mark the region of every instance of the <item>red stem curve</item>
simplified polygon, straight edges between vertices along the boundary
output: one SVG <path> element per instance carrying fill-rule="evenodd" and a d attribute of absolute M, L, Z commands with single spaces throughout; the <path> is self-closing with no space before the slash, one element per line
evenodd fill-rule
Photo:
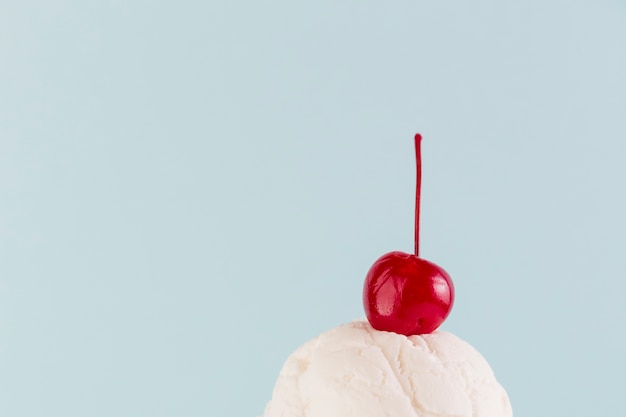
<path fill-rule="evenodd" d="M 420 217 L 420 208 L 421 186 L 421 172 L 422 168 L 421 153 L 421 141 L 422 137 L 419 133 L 415 135 L 415 144 L 416 166 L 416 187 L 415 210 L 415 226 L 414 247 L 415 255 L 419 257 L 419 239 Z"/>

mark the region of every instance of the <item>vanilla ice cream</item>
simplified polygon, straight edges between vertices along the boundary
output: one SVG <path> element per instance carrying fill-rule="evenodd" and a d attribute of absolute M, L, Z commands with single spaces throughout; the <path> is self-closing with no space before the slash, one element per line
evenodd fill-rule
<path fill-rule="evenodd" d="M 297 349 L 287 360 L 276 383 L 272 398 L 265 411 L 264 417 L 512 417 L 512 410 L 507 394 L 497 381 L 488 363 L 472 346 L 450 333 L 439 331 L 429 334 L 408 337 L 394 333 L 375 330 L 366 322 L 353 322 L 328 331 Z"/>

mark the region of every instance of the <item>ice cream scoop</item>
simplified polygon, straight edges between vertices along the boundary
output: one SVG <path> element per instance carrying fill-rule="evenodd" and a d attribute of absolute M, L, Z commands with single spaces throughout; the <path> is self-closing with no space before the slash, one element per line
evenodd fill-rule
<path fill-rule="evenodd" d="M 263 417 L 512 417 L 512 411 L 508 396 L 496 379 L 488 363 L 471 345 L 450 333 L 438 330 L 430 334 L 407 336 L 396 333 L 376 330 L 367 321 L 357 321 L 337 327 L 324 333 L 300 347 L 286 361 L 275 385 L 272 398 L 266 409 Z"/>
<path fill-rule="evenodd" d="M 446 271 L 435 264 L 419 257 L 419 234 L 421 171 L 421 135 L 417 134 L 415 140 L 417 171 L 416 183 L 415 254 L 394 251 L 381 256 L 369 270 L 364 283 L 363 300 L 367 321 L 359 321 L 343 325 L 324 333 L 301 347 L 288 358 L 281 371 L 270 402 L 267 406 L 263 417 L 512 417 L 511 407 L 507 394 L 497 381 L 488 363 L 472 346 L 450 333 L 437 330 L 450 313 L 454 300 L 454 285 Z"/>

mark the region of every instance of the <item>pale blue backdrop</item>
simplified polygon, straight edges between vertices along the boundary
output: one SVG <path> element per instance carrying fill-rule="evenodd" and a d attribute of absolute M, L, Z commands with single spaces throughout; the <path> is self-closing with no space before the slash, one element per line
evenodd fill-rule
<path fill-rule="evenodd" d="M 423 255 L 449 270 L 457 286 L 457 304 L 444 328 L 465 337 L 487 357 L 511 398 L 517 416 L 623 416 L 626 387 L 626 275 L 626 4 L 623 0 L 431 1 L 260 1 L 7 0 L 0 3 L 0 417 L 258 417 L 262 412 L 284 358 L 296 347 L 325 329 L 362 316 L 361 287 L 365 272 L 378 256 L 390 250 L 411 250 L 414 170 L 412 134 L 424 134 Z"/>

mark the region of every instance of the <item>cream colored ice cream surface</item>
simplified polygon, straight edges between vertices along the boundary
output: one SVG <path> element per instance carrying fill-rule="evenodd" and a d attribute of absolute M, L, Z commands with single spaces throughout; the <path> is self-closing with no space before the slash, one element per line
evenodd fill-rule
<path fill-rule="evenodd" d="M 488 363 L 472 346 L 450 333 L 438 331 L 431 334 L 408 337 L 393 333 L 374 330 L 367 322 L 359 321 L 340 326 L 322 334 L 299 348 L 288 358 L 281 371 L 275 386 L 272 398 L 265 411 L 264 417 L 512 417 L 512 410 L 507 394 L 497 381 Z"/>

